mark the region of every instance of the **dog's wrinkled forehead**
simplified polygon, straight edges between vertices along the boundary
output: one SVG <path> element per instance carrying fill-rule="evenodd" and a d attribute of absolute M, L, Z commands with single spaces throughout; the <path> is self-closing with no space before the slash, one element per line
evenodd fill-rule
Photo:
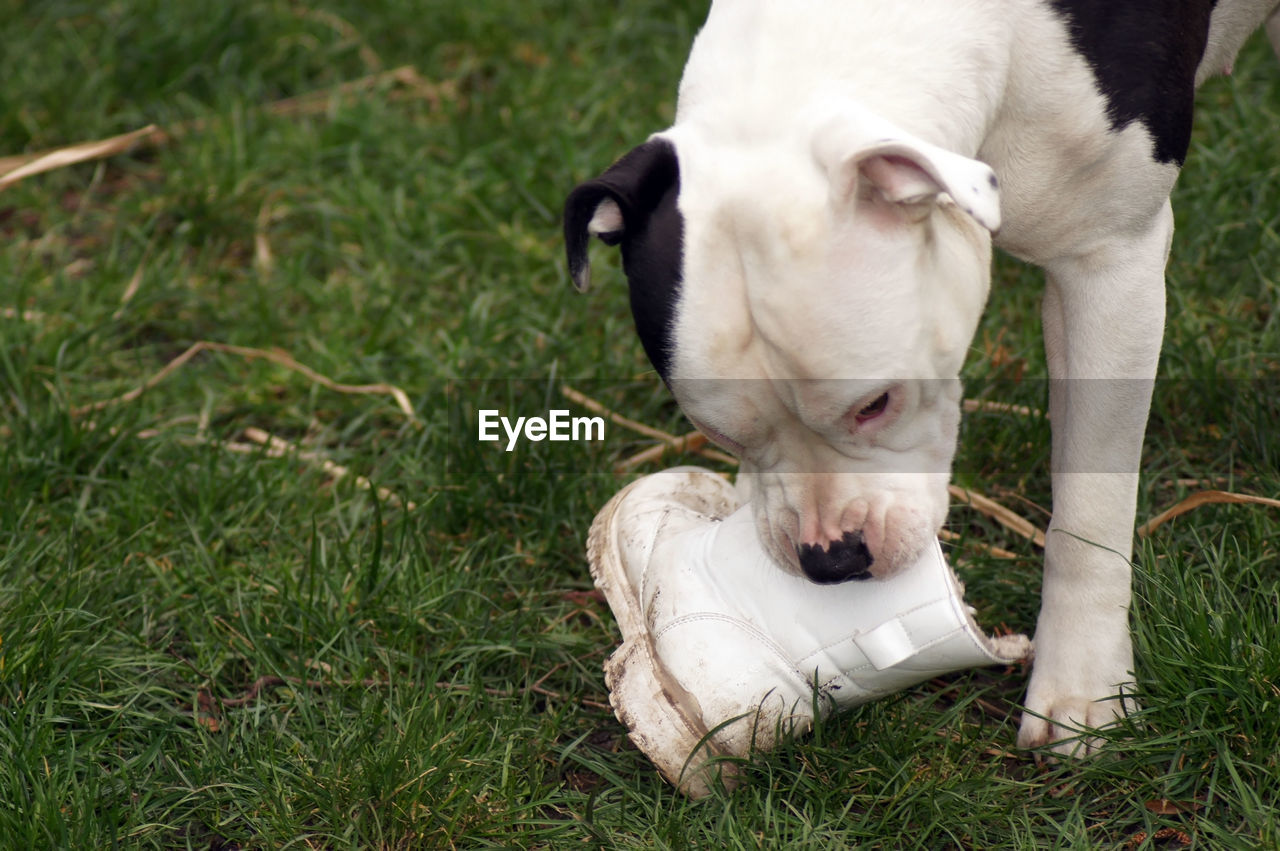
<path fill-rule="evenodd" d="M 825 336 L 827 326 L 847 325 L 849 318 L 832 315 L 831 227 L 827 186 L 816 168 L 780 157 L 734 155 L 699 157 L 695 148 L 688 157 L 687 194 L 680 199 L 686 222 L 684 257 L 685 284 L 679 310 L 674 316 L 676 338 L 681 342 L 672 366 L 677 375 L 699 377 L 739 374 L 755 376 L 800 377 L 813 372 L 802 361 L 815 352 L 813 335 Z"/>
<path fill-rule="evenodd" d="M 966 326 L 974 308 L 956 312 L 948 302 L 971 284 L 953 279 L 956 274 L 971 276 L 972 261 L 939 264 L 939 248 L 955 245 L 957 227 L 965 227 L 965 213 L 940 211 L 934 201 L 918 214 L 935 216 L 931 223 L 914 222 L 893 203 L 877 198 L 840 196 L 826 173 L 811 159 L 740 155 L 703 163 L 693 151 L 683 183 L 691 192 L 680 200 L 686 212 L 684 263 L 686 282 L 674 321 L 677 346 L 671 367 L 676 378 L 702 378 L 735 375 L 781 379 L 869 379 L 930 378 L 938 376 L 935 333 L 963 313 Z M 967 239 L 960 239 L 959 253 L 980 256 Z M 952 290 L 939 299 L 933 289 Z"/>

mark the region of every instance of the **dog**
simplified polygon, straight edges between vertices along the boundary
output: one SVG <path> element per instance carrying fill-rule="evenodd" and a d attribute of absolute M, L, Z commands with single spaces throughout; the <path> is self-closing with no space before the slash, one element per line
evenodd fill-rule
<path fill-rule="evenodd" d="M 943 526 L 960 413 L 960 369 L 988 296 L 992 245 L 1045 270 L 1042 319 L 1050 382 L 1052 508 L 1032 671 L 1017 743 L 1054 754 L 1088 754 L 1100 741 L 1080 732 L 1107 726 L 1132 709 L 1133 657 L 1128 621 L 1138 466 L 1165 321 L 1164 272 L 1174 228 L 1169 195 L 1189 147 L 1195 89 L 1207 77 L 1228 71 L 1245 39 L 1262 24 L 1280 55 L 1280 9 L 1275 0 L 1105 3 L 1100 0 L 922 0 L 908 4 L 868 0 L 719 0 L 697 36 L 681 80 L 675 122 L 572 191 L 563 212 L 568 269 L 579 290 L 589 287 L 589 237 L 620 247 L 637 334 L 650 360 L 696 428 L 739 458 L 761 540 L 781 567 L 821 583 L 888 576 L 918 556 Z"/>

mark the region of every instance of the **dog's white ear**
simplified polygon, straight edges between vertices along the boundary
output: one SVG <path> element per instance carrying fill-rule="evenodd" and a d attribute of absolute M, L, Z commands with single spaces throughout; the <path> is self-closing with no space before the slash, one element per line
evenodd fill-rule
<path fill-rule="evenodd" d="M 850 105 L 819 127 L 813 139 L 813 155 L 830 179 L 834 197 L 843 202 L 850 201 L 863 186 L 870 187 L 887 201 L 898 204 L 915 205 L 935 201 L 944 193 L 958 206 L 994 234 L 1001 224 L 998 182 L 994 172 L 984 163 L 946 150 L 911 135 L 890 122 L 860 107 Z"/>
<path fill-rule="evenodd" d="M 669 193 L 678 189 L 678 164 L 674 146 L 667 140 L 655 137 L 627 153 L 599 177 L 581 184 L 572 191 L 566 201 L 563 220 L 567 260 L 571 278 L 578 291 L 586 291 L 590 284 L 588 249 L 589 236 L 595 236 L 609 246 L 623 244 L 624 259 L 627 252 L 625 241 L 630 235 L 644 230 L 651 215 Z"/>

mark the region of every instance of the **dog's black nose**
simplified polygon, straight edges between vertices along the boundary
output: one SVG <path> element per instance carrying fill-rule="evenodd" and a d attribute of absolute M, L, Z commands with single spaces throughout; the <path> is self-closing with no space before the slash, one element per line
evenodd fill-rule
<path fill-rule="evenodd" d="M 870 569 L 873 559 L 860 534 L 846 531 L 841 540 L 833 542 L 825 549 L 816 544 L 804 544 L 797 547 L 799 562 L 805 574 L 815 583 L 831 584 L 854 580 L 863 580 L 871 577 Z"/>

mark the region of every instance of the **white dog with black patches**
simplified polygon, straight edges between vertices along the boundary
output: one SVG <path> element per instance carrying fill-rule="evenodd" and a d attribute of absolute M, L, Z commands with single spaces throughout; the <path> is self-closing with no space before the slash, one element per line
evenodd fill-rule
<path fill-rule="evenodd" d="M 1051 384 L 1053 515 L 1047 539 L 1036 656 L 1018 742 L 1068 753 L 1096 746 L 1075 737 L 1081 727 L 1101 727 L 1123 713 L 1134 666 L 1128 624 L 1131 543 L 1142 440 L 1163 332 L 1164 276 L 1173 223 L 1168 197 L 1189 145 L 1195 87 L 1208 75 L 1228 71 L 1244 39 L 1263 22 L 1280 53 L 1280 13 L 1275 0 L 1108 3 L 1104 0 L 920 0 L 911 4 L 854 0 L 719 0 L 696 40 L 681 83 L 676 121 L 570 195 L 564 216 L 569 265 L 576 285 L 586 289 L 588 235 L 621 246 L 637 331 L 651 360 L 691 421 L 741 459 L 761 539 L 781 566 L 821 583 L 886 576 L 915 559 L 943 525 L 959 418 L 960 370 L 987 298 L 992 243 L 1046 270 L 1042 317 Z"/>

